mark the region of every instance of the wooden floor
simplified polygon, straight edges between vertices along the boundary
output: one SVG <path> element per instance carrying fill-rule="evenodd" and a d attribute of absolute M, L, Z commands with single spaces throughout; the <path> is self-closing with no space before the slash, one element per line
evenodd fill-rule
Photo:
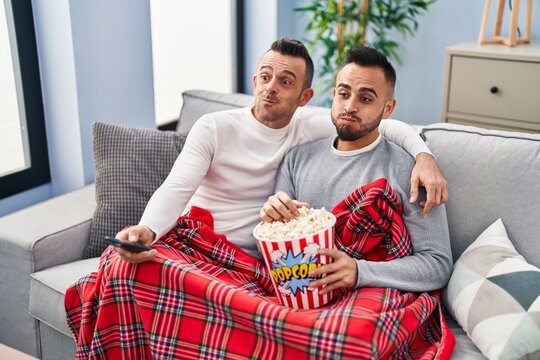
<path fill-rule="evenodd" d="M 31 356 L 11 348 L 5 345 L 1 344 L 0 345 L 0 359 L 5 360 L 34 360 L 38 359 Z"/>

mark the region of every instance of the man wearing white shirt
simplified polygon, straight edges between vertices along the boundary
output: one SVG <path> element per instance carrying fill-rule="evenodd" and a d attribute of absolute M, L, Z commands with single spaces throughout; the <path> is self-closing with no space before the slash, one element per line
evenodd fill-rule
<path fill-rule="evenodd" d="M 336 129 L 321 117 L 306 116 L 299 108 L 306 105 L 313 96 L 311 85 L 313 74 L 313 63 L 304 45 L 299 41 L 283 38 L 274 42 L 259 62 L 257 72 L 253 77 L 255 101 L 254 107 L 213 113 L 205 115 L 195 123 L 168 177 L 151 198 L 138 225 L 123 230 L 117 234 L 117 238 L 149 245 L 156 241 L 173 227 L 178 216 L 193 204 L 209 210 L 214 218 L 215 231 L 226 235 L 228 240 L 254 256 L 258 256 L 256 244 L 251 232 L 259 220 L 259 209 L 273 192 L 277 170 L 286 153 L 294 146 L 332 135 Z M 394 120 L 385 120 L 380 128 L 381 133 L 405 148 L 418 162 L 411 175 L 411 203 L 417 200 L 419 186 L 426 186 L 427 200 L 424 207 L 424 216 L 434 207 L 447 201 L 447 184 L 440 173 L 433 157 L 419 136 L 409 126 Z M 151 260 L 156 253 L 155 249 L 139 253 L 132 253 L 120 248 L 115 248 L 124 260 L 135 263 Z"/>

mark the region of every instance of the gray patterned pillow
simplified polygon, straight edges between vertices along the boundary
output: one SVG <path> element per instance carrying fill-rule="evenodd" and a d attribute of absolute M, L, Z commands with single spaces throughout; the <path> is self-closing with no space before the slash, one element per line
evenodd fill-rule
<path fill-rule="evenodd" d="M 445 306 L 485 356 L 491 359 L 507 360 L 522 359 L 540 359 L 540 269 L 530 264 L 516 251 L 509 238 L 502 220 L 499 219 L 490 226 L 467 248 L 456 262 L 448 285 L 443 294 Z"/>
<path fill-rule="evenodd" d="M 166 178 L 182 148 L 185 140 L 185 135 L 171 131 L 163 131 L 151 129 L 139 129 L 96 122 L 93 126 L 93 147 L 96 172 L 95 176 L 96 196 L 97 206 L 93 216 L 89 243 L 85 251 L 85 258 L 99 256 L 106 247 L 103 236 L 113 236 L 125 226 L 137 224 L 150 197 Z"/>

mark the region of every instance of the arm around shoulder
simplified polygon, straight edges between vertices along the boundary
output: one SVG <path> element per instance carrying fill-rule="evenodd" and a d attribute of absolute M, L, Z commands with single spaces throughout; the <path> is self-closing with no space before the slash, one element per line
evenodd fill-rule
<path fill-rule="evenodd" d="M 425 153 L 433 155 L 421 137 L 411 126 L 404 122 L 393 119 L 385 119 L 380 122 L 379 129 L 380 133 L 394 143 L 400 146 L 416 159 L 417 155 L 421 153 Z"/>
<path fill-rule="evenodd" d="M 448 184 L 438 167 L 434 156 L 420 136 L 416 133 L 412 127 L 402 121 L 390 119 L 384 119 L 379 126 L 380 133 L 391 141 L 400 146 L 415 158 L 416 164 L 411 174 L 411 180 L 410 202 L 416 202 L 418 199 L 420 187 L 425 187 L 427 194 L 426 200 L 419 204 L 424 207 L 423 216 L 427 217 L 431 209 L 444 203 L 448 200 Z"/>

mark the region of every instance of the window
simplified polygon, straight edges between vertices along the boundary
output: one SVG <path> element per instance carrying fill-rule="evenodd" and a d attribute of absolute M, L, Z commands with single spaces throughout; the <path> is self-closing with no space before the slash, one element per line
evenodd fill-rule
<path fill-rule="evenodd" d="M 162 125 L 177 120 L 182 104 L 181 92 L 190 89 L 199 89 L 226 92 L 240 91 L 237 69 L 242 69 L 242 23 L 243 2 L 239 0 L 209 0 L 189 1 L 167 0 L 150 0 L 151 12 L 152 43 L 156 125 Z"/>
<path fill-rule="evenodd" d="M 17 89 L 15 77 L 18 73 L 16 74 L 12 65 L 14 61 L 18 63 L 16 56 L 16 51 L 12 51 L 10 45 L 16 42 L 10 40 L 10 34 L 13 39 L 13 31 L 8 30 L 7 18 L 3 10 L 0 17 L 0 83 L 2 87 L 2 96 L 0 96 L 0 118 L 3 120 L 0 124 L 0 156 L 2 160 L 0 163 L 0 176 L 4 176 L 30 167 L 30 160 L 28 157 L 28 138 L 25 130 L 26 126 L 24 116 L 20 117 L 19 113 L 24 111 L 24 109 L 19 110 L 17 98 Z"/>
<path fill-rule="evenodd" d="M 4 0 L 0 7 L 0 167 L 0 198 L 4 198 L 46 183 L 50 181 L 43 107 L 31 0 Z"/>

